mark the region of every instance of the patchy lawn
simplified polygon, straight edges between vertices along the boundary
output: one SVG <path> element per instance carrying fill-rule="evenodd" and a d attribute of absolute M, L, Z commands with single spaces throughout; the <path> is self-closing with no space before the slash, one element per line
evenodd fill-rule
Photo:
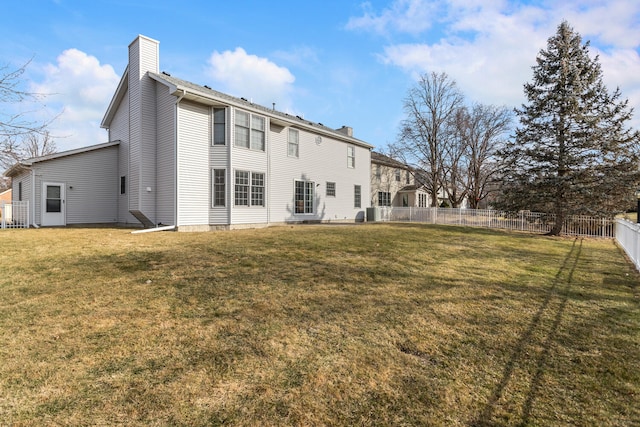
<path fill-rule="evenodd" d="M 546 425 L 620 426 L 640 424 L 640 303 L 639 276 L 612 241 L 556 238 L 456 227 L 370 224 L 357 226 L 303 226 L 209 233 L 154 233 L 135 235 L 120 229 L 70 229 L 4 230 L 0 232 L 0 424 L 22 426 L 59 425 L 388 425 L 477 426 Z"/>

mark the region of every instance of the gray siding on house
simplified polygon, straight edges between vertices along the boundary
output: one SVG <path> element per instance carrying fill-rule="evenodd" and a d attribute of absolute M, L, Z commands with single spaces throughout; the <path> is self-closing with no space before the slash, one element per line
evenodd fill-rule
<path fill-rule="evenodd" d="M 249 148 L 239 147 L 235 145 L 235 134 L 234 130 L 235 122 L 235 113 L 237 109 L 233 109 L 231 140 L 232 145 L 231 154 L 231 173 L 229 182 L 230 192 L 230 202 L 232 207 L 231 216 L 231 224 L 256 224 L 268 222 L 269 184 L 270 179 L 268 167 L 268 154 L 270 143 L 269 121 L 267 117 L 257 114 L 254 115 L 265 118 L 265 151 L 254 150 Z M 264 173 L 265 177 L 265 206 L 236 206 L 234 202 L 235 171 L 243 171 Z"/>
<path fill-rule="evenodd" d="M 304 221 L 309 220 L 332 221 L 343 220 L 351 221 L 363 219 L 365 210 L 369 203 L 368 199 L 370 182 L 370 152 L 368 148 L 363 147 L 325 136 L 321 136 L 304 129 L 299 129 L 299 158 L 287 156 L 288 133 L 289 127 L 280 127 L 272 126 L 271 137 L 271 183 L 270 188 L 271 200 L 270 205 L 271 209 L 270 222 Z M 315 186 L 314 214 L 294 214 L 294 184 L 295 180 L 313 181 Z M 347 146 L 355 147 L 355 168 L 348 168 L 347 163 Z M 354 185 L 361 185 L 361 208 L 354 207 Z M 335 182 L 335 196 L 326 197 L 326 182 Z"/>
<path fill-rule="evenodd" d="M 175 158 L 175 134 L 174 130 L 175 118 L 175 106 L 176 98 L 169 94 L 169 89 L 162 84 L 156 83 L 157 115 L 157 156 L 156 195 L 156 216 L 157 222 L 167 225 L 175 225 L 175 169 L 176 165 Z"/>
<path fill-rule="evenodd" d="M 129 194 L 132 188 L 131 177 L 129 171 L 129 97 L 127 91 L 118 107 L 110 124 L 109 131 L 109 141 L 120 141 L 120 145 L 118 157 L 118 223 L 125 224 L 139 224 L 138 220 L 129 213 Z M 120 194 L 119 179 L 124 176 L 126 181 L 124 194 Z"/>
<path fill-rule="evenodd" d="M 117 175 L 118 167 L 118 145 L 108 147 L 73 155 L 35 163 L 32 167 L 36 176 L 34 201 L 36 210 L 36 223 L 41 224 L 41 214 L 42 182 L 53 182 L 65 184 L 66 201 L 65 206 L 67 224 L 106 223 L 118 223 L 117 203 L 118 183 Z"/>
<path fill-rule="evenodd" d="M 129 51 L 129 143 L 129 173 L 130 179 L 129 210 L 140 210 L 147 218 L 154 222 L 156 214 L 155 188 L 156 180 L 156 115 L 155 82 L 148 76 L 147 71 L 158 73 L 158 42 L 140 35 L 130 44 Z"/>
<path fill-rule="evenodd" d="M 230 210 L 233 202 L 230 200 L 231 178 L 231 173 L 229 165 L 230 159 L 231 142 L 230 131 L 231 127 L 230 108 L 225 108 L 225 135 L 226 145 L 215 145 L 211 144 L 210 153 L 210 175 L 209 188 L 211 205 L 210 203 L 209 223 L 215 225 L 230 225 Z M 226 205 L 214 207 L 212 204 L 213 196 L 213 185 L 212 181 L 213 173 L 213 169 L 222 169 L 226 171 L 225 177 Z"/>
<path fill-rule="evenodd" d="M 211 114 L 209 106 L 182 100 L 178 106 L 177 177 L 177 189 L 178 193 L 177 204 L 178 217 L 176 225 L 208 225 L 209 221 L 210 191 L 210 180 L 209 153 L 211 141 Z"/>

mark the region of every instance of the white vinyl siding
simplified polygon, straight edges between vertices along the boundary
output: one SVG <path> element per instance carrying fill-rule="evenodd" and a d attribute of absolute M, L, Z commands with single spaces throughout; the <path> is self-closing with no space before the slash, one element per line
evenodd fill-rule
<path fill-rule="evenodd" d="M 175 172 L 176 162 L 174 122 L 175 124 L 175 98 L 169 94 L 168 88 L 163 85 L 157 84 L 157 156 L 156 160 L 157 168 L 155 180 L 155 190 L 156 214 L 153 219 L 155 223 L 161 223 L 167 225 L 174 225 L 176 220 L 175 217 Z"/>
<path fill-rule="evenodd" d="M 269 218 L 272 223 L 293 222 L 304 220 L 335 221 L 347 221 L 362 220 L 364 214 L 362 208 L 354 208 L 354 198 L 352 189 L 355 184 L 361 184 L 364 194 L 368 194 L 370 185 L 370 150 L 366 147 L 349 143 L 326 134 L 315 133 L 307 129 L 299 129 L 299 159 L 288 156 L 289 126 L 277 126 L 272 124 L 268 137 L 270 160 L 267 188 L 267 203 L 270 213 Z M 294 189 L 296 181 L 315 181 L 314 196 L 314 210 L 312 214 L 296 214 Z M 347 146 L 353 146 L 358 161 L 354 168 L 346 168 L 344 164 Z M 327 182 L 335 183 L 335 196 L 327 196 Z"/>
<path fill-rule="evenodd" d="M 178 176 L 178 225 L 205 225 L 209 223 L 210 193 L 209 148 L 211 144 L 211 134 L 212 130 L 210 108 L 201 104 L 183 100 L 179 105 L 177 168 Z"/>
<path fill-rule="evenodd" d="M 115 145 L 74 155 L 37 163 L 32 166 L 35 172 L 36 179 L 34 200 L 38 214 L 35 222 L 41 224 L 42 188 L 42 182 L 58 182 L 65 185 L 65 198 L 66 224 L 113 223 L 119 222 L 117 209 L 119 188 L 117 164 L 119 146 Z"/>

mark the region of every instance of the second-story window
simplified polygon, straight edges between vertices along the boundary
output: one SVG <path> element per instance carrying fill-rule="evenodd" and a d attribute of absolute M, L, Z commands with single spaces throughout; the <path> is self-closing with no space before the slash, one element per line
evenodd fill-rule
<path fill-rule="evenodd" d="M 293 157 L 299 157 L 299 131 L 294 129 L 289 129 L 288 136 L 288 156 Z"/>
<path fill-rule="evenodd" d="M 348 160 L 347 164 L 348 168 L 355 168 L 355 147 L 351 145 L 350 145 L 348 146 L 347 147 L 347 154 Z"/>
<path fill-rule="evenodd" d="M 265 151 L 265 119 L 266 118 L 241 111 L 236 111 L 235 122 L 235 145 L 239 147 L 249 148 L 253 150 Z"/>
<path fill-rule="evenodd" d="M 213 144 L 216 145 L 226 145 L 226 116 L 224 108 L 213 108 L 214 135 Z"/>

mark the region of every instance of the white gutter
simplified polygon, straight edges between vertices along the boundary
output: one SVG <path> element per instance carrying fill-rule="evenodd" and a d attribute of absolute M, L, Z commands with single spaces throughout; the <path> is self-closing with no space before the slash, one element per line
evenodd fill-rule
<path fill-rule="evenodd" d="M 178 207 L 178 134 L 179 108 L 179 104 L 186 94 L 186 90 L 182 89 L 182 94 L 177 99 L 175 103 L 174 114 L 174 118 L 175 122 L 174 127 L 174 174 L 174 222 L 177 226 L 179 224 L 178 213 L 179 212 Z"/>
<path fill-rule="evenodd" d="M 35 221 L 35 171 L 33 165 L 31 167 L 31 202 L 30 200 L 31 205 L 30 209 L 31 217 L 32 221 L 28 221 L 33 223 L 32 225 L 37 228 L 38 228 Z"/>

